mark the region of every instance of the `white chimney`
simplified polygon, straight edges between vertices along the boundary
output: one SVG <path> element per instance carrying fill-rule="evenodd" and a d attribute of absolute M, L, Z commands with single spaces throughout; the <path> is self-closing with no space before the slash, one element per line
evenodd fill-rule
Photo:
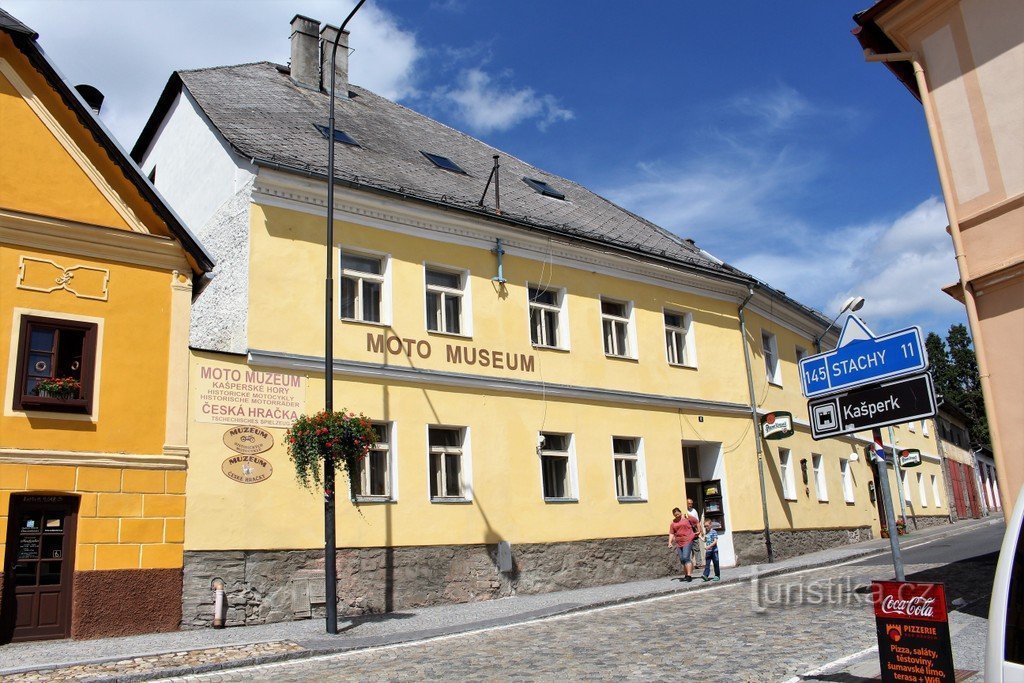
<path fill-rule="evenodd" d="M 348 98 L 348 59 L 349 51 L 348 47 L 349 31 L 343 31 L 339 40 L 335 62 L 335 93 L 337 98 Z M 329 92 L 331 83 L 330 73 L 333 42 L 338 35 L 338 28 L 329 25 L 325 25 L 320 31 L 320 48 L 321 72 L 320 86 L 322 90 Z"/>
<path fill-rule="evenodd" d="M 290 71 L 292 80 L 301 86 L 313 89 L 319 89 L 319 58 L 318 43 L 319 21 L 297 14 L 291 21 L 292 32 L 290 37 L 291 53 Z"/>

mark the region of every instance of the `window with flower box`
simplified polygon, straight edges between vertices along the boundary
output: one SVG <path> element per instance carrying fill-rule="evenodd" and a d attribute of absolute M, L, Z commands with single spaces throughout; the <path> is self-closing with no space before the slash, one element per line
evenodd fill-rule
<path fill-rule="evenodd" d="M 97 328 L 95 323 L 27 315 L 21 317 L 19 334 L 13 409 L 24 411 L 33 410 L 63 412 L 91 413 L 95 367 Z"/>

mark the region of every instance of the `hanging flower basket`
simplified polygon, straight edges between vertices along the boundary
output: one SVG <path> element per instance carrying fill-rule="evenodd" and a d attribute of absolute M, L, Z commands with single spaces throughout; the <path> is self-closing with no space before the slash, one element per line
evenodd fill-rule
<path fill-rule="evenodd" d="M 296 478 L 302 486 L 308 489 L 319 489 L 323 487 L 322 469 L 325 458 L 330 453 L 335 471 L 350 474 L 358 462 L 367 455 L 372 444 L 377 440 L 376 433 L 369 420 L 364 415 L 343 411 L 337 412 L 322 411 L 313 415 L 301 415 L 286 432 L 286 440 L 289 456 L 295 466 Z"/>
<path fill-rule="evenodd" d="M 38 380 L 33 390 L 34 394 L 41 397 L 47 397 L 65 400 L 79 398 L 81 390 L 81 385 L 79 381 L 72 377 L 57 378 L 51 377 Z"/>

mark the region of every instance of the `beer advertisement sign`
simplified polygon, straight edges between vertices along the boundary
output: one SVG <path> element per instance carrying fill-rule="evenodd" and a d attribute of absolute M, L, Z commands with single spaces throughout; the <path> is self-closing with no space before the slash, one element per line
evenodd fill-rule
<path fill-rule="evenodd" d="M 936 681 L 947 681 L 952 683 L 955 679 L 944 588 L 943 584 L 890 581 L 872 581 L 872 588 L 882 682 L 930 683 Z"/>

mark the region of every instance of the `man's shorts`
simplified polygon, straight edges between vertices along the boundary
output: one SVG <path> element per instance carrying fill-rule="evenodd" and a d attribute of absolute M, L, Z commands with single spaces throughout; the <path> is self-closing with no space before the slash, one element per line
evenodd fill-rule
<path fill-rule="evenodd" d="M 684 564 L 691 562 L 692 542 L 676 548 L 679 558 L 680 562 Z"/>

